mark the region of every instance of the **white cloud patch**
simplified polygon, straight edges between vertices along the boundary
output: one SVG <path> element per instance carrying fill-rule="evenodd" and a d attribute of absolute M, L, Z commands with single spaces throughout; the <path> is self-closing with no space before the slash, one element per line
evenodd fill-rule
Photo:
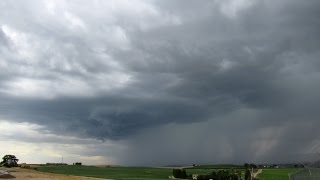
<path fill-rule="evenodd" d="M 67 11 L 65 13 L 64 11 L 64 16 L 67 22 L 66 24 L 68 24 L 71 29 L 76 30 L 77 30 L 78 32 L 79 28 L 85 30 L 86 27 L 84 22 L 78 17 Z"/>
<path fill-rule="evenodd" d="M 26 33 L 20 32 L 7 25 L 2 25 L 1 28 L 8 40 L 9 40 L 13 53 L 16 53 L 22 58 L 26 61 L 32 61 L 35 59 L 36 53 L 34 48 L 37 48 L 37 43 L 28 35 Z"/>
<path fill-rule="evenodd" d="M 19 123 L 2 120 L 0 120 L 0 147 L 6 147 L 4 148 L 0 148 L 0 154 L 15 154 L 19 158 L 21 163 L 25 162 L 30 163 L 48 163 L 46 162 L 60 163 L 63 157 L 64 162 L 70 164 L 81 161 L 85 164 L 117 164 L 113 156 L 117 153 L 109 153 L 115 151 L 119 151 L 124 148 L 120 145 L 109 141 L 107 142 L 101 142 L 94 139 L 87 139 L 68 136 L 64 136 L 56 135 L 44 130 L 44 127 L 39 125 L 27 123 Z M 96 149 L 109 149 L 104 151 L 99 152 L 99 150 L 92 154 Z M 35 152 L 37 152 L 37 158 L 33 157 Z"/>
<path fill-rule="evenodd" d="M 254 3 L 254 1 L 250 0 L 225 0 L 227 1 L 223 1 L 221 5 L 221 9 L 220 9 L 222 13 L 226 16 L 230 18 L 235 18 L 242 12 L 240 11 L 244 11 L 248 8 L 251 7 Z"/>

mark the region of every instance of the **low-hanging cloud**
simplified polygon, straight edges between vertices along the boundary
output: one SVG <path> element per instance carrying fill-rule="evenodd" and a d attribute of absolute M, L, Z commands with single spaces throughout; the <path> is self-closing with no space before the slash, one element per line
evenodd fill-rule
<path fill-rule="evenodd" d="M 69 2 L 59 1 L 32 1 L 15 3 L 7 1 L 0 2 L 0 118 L 37 124 L 54 134 L 120 142 L 128 148 L 129 156 L 118 155 L 117 163 L 158 164 L 204 162 L 227 162 L 262 161 L 279 162 L 301 160 L 303 156 L 318 151 L 318 133 L 313 129 L 318 126 L 319 86 L 317 82 L 320 78 L 319 45 L 317 38 L 320 34 L 318 21 L 320 4 L 317 0 L 305 1 L 261 1 L 241 0 L 188 2 L 176 1 L 119 1 Z M 153 143 L 166 141 L 167 145 Z M 157 152 L 159 158 L 151 156 Z M 147 161 L 143 156 L 150 156 Z"/>

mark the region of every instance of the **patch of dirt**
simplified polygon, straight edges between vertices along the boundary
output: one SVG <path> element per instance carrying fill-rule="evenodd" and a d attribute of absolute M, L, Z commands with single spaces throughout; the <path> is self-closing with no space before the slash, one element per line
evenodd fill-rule
<path fill-rule="evenodd" d="M 83 177 L 77 176 L 75 176 L 63 175 L 51 173 L 40 172 L 33 170 L 25 169 L 16 168 L 12 169 L 6 169 L 9 173 L 10 174 L 2 177 L 0 175 L 0 179 L 4 179 L 23 180 L 104 180 L 100 178 Z"/>
<path fill-rule="evenodd" d="M 261 172 L 262 174 L 262 169 L 258 169 L 257 172 L 253 173 L 253 178 L 258 178 L 258 176 Z"/>

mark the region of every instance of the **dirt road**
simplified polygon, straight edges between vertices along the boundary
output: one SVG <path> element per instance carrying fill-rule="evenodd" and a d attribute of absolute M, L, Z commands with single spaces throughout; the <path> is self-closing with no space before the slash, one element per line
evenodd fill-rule
<path fill-rule="evenodd" d="M 253 173 L 253 178 L 257 178 L 260 173 L 262 173 L 262 169 L 258 169 L 257 172 Z"/>
<path fill-rule="evenodd" d="M 0 172 L 0 179 L 4 179 L 23 180 L 102 180 L 104 179 L 96 178 L 85 177 L 73 176 L 63 175 L 57 174 L 40 172 L 33 170 L 24 169 L 18 168 L 12 168 L 8 169 L 0 169 L 0 170 L 3 170 L 2 173 Z M 10 174 L 5 174 L 4 172 L 8 172 Z"/>

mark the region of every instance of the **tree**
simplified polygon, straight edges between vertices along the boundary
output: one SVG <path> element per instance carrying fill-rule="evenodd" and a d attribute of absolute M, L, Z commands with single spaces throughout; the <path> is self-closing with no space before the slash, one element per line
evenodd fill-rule
<path fill-rule="evenodd" d="M 173 176 L 176 178 L 182 178 L 182 170 L 180 169 L 173 169 Z"/>
<path fill-rule="evenodd" d="M 179 178 L 184 179 L 188 178 L 188 177 L 187 173 L 185 169 L 173 169 L 173 175 L 175 178 Z"/>
<path fill-rule="evenodd" d="M 249 169 L 248 168 L 245 172 L 245 180 L 250 180 L 251 178 L 251 173 Z"/>
<path fill-rule="evenodd" d="M 248 169 L 249 168 L 249 164 L 247 163 L 244 164 L 245 169 Z"/>
<path fill-rule="evenodd" d="M 181 173 L 181 177 L 182 179 L 186 179 L 187 178 L 187 174 L 185 169 L 182 169 Z"/>
<path fill-rule="evenodd" d="M 18 166 L 18 161 L 19 161 L 16 157 L 15 155 L 6 155 L 2 158 L 3 160 L 0 164 L 7 167 L 14 167 Z"/>
<path fill-rule="evenodd" d="M 225 180 L 229 179 L 229 171 L 225 170 L 219 170 L 217 173 L 219 179 Z"/>
<path fill-rule="evenodd" d="M 218 180 L 218 176 L 216 171 L 213 171 L 211 174 L 212 179 L 216 180 L 217 178 Z"/>
<path fill-rule="evenodd" d="M 249 165 L 250 169 L 253 169 L 251 168 L 256 169 L 257 167 L 257 165 L 256 165 L 252 163 Z"/>

